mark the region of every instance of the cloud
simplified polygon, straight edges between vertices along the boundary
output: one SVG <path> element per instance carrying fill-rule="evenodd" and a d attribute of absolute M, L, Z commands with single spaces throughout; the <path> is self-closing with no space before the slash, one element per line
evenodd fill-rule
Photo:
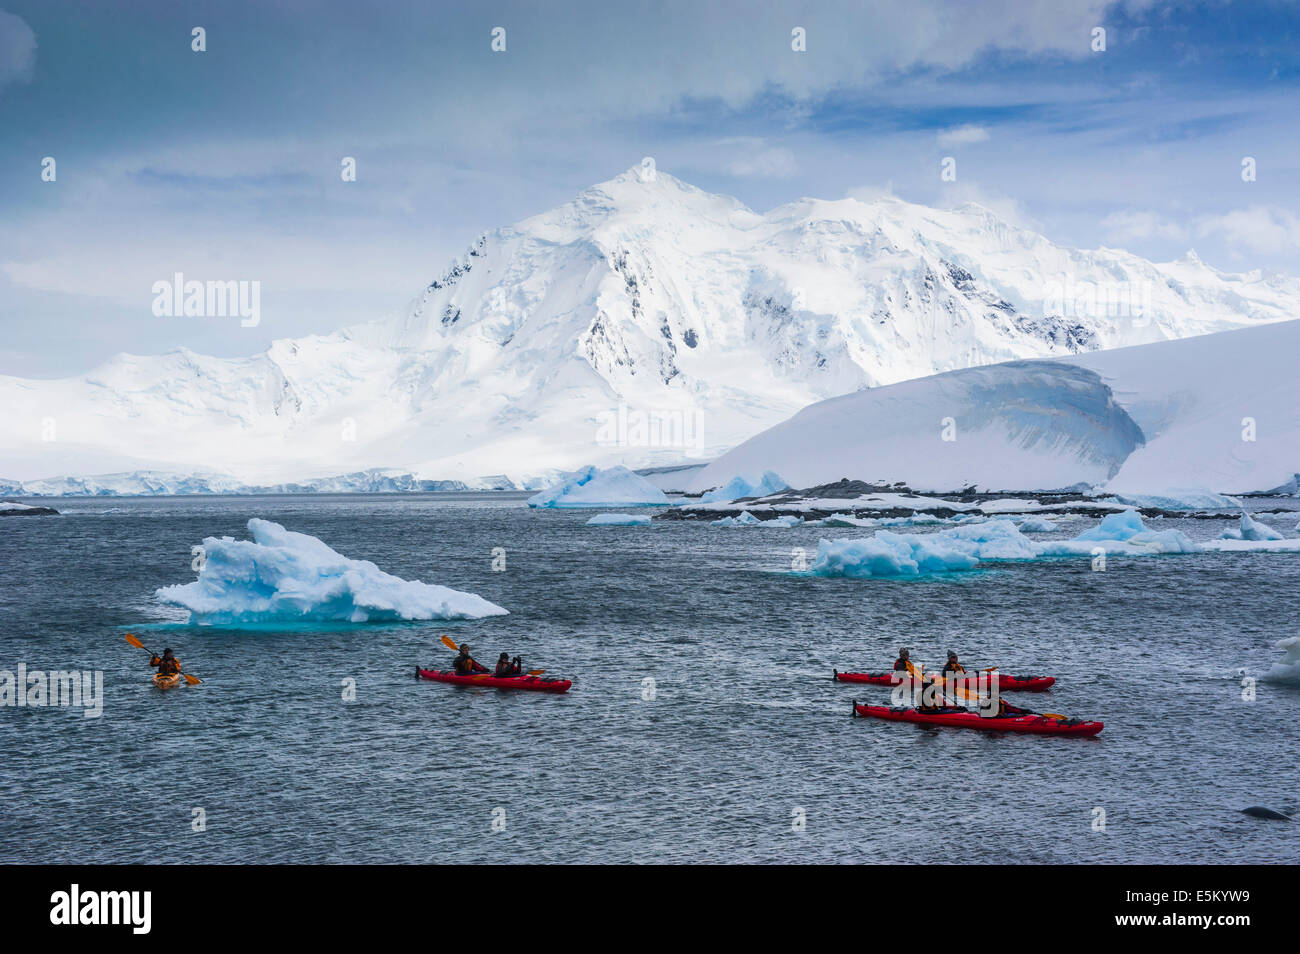
<path fill-rule="evenodd" d="M 1033 219 L 1016 199 L 996 191 L 966 183 L 960 182 L 950 184 L 944 195 L 946 207 L 954 208 L 970 204 L 983 207 L 1007 224 L 1041 233 L 1043 229 L 1040 223 Z"/>
<path fill-rule="evenodd" d="M 1119 242 L 1130 241 L 1143 241 L 1155 238 L 1181 241 L 1187 238 L 1187 229 L 1178 223 L 1165 219 L 1156 213 L 1148 211 L 1125 210 L 1109 214 L 1101 221 L 1100 226 L 1109 239 Z"/>
<path fill-rule="evenodd" d="M 965 124 L 940 131 L 937 135 L 938 145 L 945 148 L 975 144 L 988 141 L 990 137 L 988 130 L 983 126 L 972 124 Z"/>
<path fill-rule="evenodd" d="M 0 10 L 0 90 L 11 82 L 27 80 L 31 75 L 35 63 L 37 46 L 35 34 L 25 21 L 13 14 Z"/>
<path fill-rule="evenodd" d="M 1219 236 L 1233 248 L 1266 253 L 1290 252 L 1300 248 L 1300 218 L 1288 211 L 1258 205 L 1198 219 L 1197 236 Z"/>
<path fill-rule="evenodd" d="M 798 164 L 792 152 L 784 148 L 771 148 L 738 158 L 728 166 L 728 171 L 733 175 L 743 177 L 778 178 L 790 178 L 798 172 Z"/>

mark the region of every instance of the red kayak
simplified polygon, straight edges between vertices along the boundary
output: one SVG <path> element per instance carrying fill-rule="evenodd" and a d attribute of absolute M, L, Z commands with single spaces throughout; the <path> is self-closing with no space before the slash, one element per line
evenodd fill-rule
<path fill-rule="evenodd" d="M 857 716 L 877 718 L 892 721 L 969 728 L 990 731 L 1013 732 L 1052 735 L 1095 736 L 1105 727 L 1103 722 L 1072 719 L 1063 720 L 1030 713 L 985 718 L 972 710 L 946 709 L 935 712 L 924 712 L 918 709 L 854 704 L 854 712 Z"/>
<path fill-rule="evenodd" d="M 987 674 L 990 684 L 996 684 L 1000 691 L 1043 691 L 1054 685 L 1056 678 L 1047 676 L 1031 676 L 1019 677 L 992 672 Z M 875 673 L 846 673 L 833 670 L 835 679 L 844 682 L 880 685 L 895 685 L 900 673 L 895 672 Z M 981 674 L 977 673 L 968 673 L 963 677 L 958 677 L 961 683 L 976 681 Z"/>
<path fill-rule="evenodd" d="M 562 693 L 567 691 L 572 685 L 571 681 L 554 677 L 526 676 L 497 677 L 489 674 L 460 675 L 451 671 L 440 671 L 428 670 L 417 667 L 416 671 L 418 677 L 429 680 L 460 685 L 472 685 L 517 690 Z"/>

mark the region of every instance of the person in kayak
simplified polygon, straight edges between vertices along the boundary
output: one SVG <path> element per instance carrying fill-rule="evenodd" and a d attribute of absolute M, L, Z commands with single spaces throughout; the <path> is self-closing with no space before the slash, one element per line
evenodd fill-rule
<path fill-rule="evenodd" d="M 515 656 L 512 661 L 507 652 L 502 652 L 499 657 L 495 667 L 494 674 L 497 677 L 508 677 L 521 675 L 522 671 L 522 662 L 521 657 Z"/>
<path fill-rule="evenodd" d="M 999 706 L 998 717 L 1014 717 L 1027 714 L 1028 710 L 1011 705 L 1002 698 L 998 699 Z"/>
<path fill-rule="evenodd" d="M 470 647 L 466 644 L 461 644 L 458 654 L 453 661 L 453 669 L 459 675 L 468 675 L 476 673 L 486 673 L 491 672 L 486 668 L 473 659 L 470 653 Z"/>
<path fill-rule="evenodd" d="M 950 674 L 956 675 L 965 673 L 967 671 L 961 665 L 958 659 L 958 654 L 954 651 L 949 651 L 947 655 L 947 660 L 942 671 L 942 675 L 946 676 Z"/>
<path fill-rule="evenodd" d="M 904 647 L 899 649 L 899 654 L 893 665 L 893 671 L 912 671 L 912 666 L 910 662 L 910 653 L 908 649 Z"/>
<path fill-rule="evenodd" d="M 182 667 L 180 661 L 174 654 L 172 648 L 165 648 L 161 657 L 156 655 L 151 657 L 150 666 L 157 668 L 160 675 L 167 676 L 172 676 L 180 672 Z"/>

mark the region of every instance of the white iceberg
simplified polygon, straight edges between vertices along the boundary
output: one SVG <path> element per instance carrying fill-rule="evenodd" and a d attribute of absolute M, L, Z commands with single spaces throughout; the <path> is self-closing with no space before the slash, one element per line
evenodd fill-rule
<path fill-rule="evenodd" d="M 612 513 L 595 515 L 585 522 L 587 526 L 648 526 L 652 523 L 650 515 L 639 515 Z"/>
<path fill-rule="evenodd" d="M 1257 541 L 1279 541 L 1285 539 L 1284 535 L 1272 528 L 1254 519 L 1244 511 L 1241 516 L 1238 528 L 1227 528 L 1218 537 L 1222 540 Z"/>
<path fill-rule="evenodd" d="M 527 500 L 528 506 L 536 508 L 569 508 L 619 506 L 670 506 L 670 500 L 660 489 L 626 467 L 618 466 L 603 469 L 588 466 L 561 484 L 545 489 Z"/>
<path fill-rule="evenodd" d="M 726 483 L 702 495 L 698 501 L 701 503 L 733 501 L 741 498 L 760 497 L 789 489 L 789 483 L 771 470 L 764 472 L 758 480 L 752 481 L 741 475 L 736 476 Z"/>
<path fill-rule="evenodd" d="M 1285 651 L 1285 656 L 1259 678 L 1263 681 L 1288 684 L 1300 684 L 1300 636 L 1294 636 L 1285 638 L 1276 643 L 1275 647 Z"/>
<path fill-rule="evenodd" d="M 346 558 L 312 535 L 290 531 L 273 522 L 255 518 L 247 522 L 252 541 L 210 537 L 203 540 L 203 563 L 197 581 L 165 587 L 155 591 L 161 601 L 190 610 L 192 622 L 203 624 L 342 621 L 359 622 L 409 620 L 466 620 L 507 614 L 506 610 L 476 595 L 433 584 L 404 580 L 380 570 L 373 562 Z"/>

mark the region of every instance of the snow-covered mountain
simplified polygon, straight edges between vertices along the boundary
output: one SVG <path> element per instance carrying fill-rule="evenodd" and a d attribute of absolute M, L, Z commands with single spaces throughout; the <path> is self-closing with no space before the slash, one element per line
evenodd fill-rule
<path fill-rule="evenodd" d="M 485 475 L 508 475 L 518 486 L 589 463 L 643 467 L 709 459 L 814 402 L 855 390 L 997 361 L 1067 355 L 1276 321 L 1300 315 L 1300 281 L 1271 273 L 1223 274 L 1194 258 L 1158 265 L 1118 250 L 1068 250 L 973 205 L 945 212 L 889 198 L 871 202 L 800 200 L 760 216 L 732 198 L 704 193 L 662 172 L 648 179 L 637 169 L 589 189 L 561 207 L 481 237 L 415 299 L 406 314 L 318 336 L 277 341 L 263 354 L 241 359 L 212 358 L 181 350 L 158 356 L 120 355 L 81 377 L 52 381 L 0 377 L 0 476 L 21 479 L 122 472 L 223 473 L 249 485 L 297 482 L 379 468 L 478 487 Z"/>
<path fill-rule="evenodd" d="M 692 479 L 691 489 L 705 490 L 738 475 L 774 470 L 796 487 L 811 487 L 847 478 L 889 484 L 900 482 L 918 490 L 1051 490 L 1104 484 L 1107 491 L 1132 495 L 1179 495 L 1180 491 L 1211 491 L 1229 494 L 1300 491 L 1300 320 L 1059 359 L 1018 361 L 956 371 L 838 397 L 811 406 L 715 460 Z"/>

